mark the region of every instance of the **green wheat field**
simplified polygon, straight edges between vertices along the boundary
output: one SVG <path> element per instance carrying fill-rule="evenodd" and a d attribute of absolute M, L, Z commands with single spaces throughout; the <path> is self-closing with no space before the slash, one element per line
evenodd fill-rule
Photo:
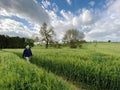
<path fill-rule="evenodd" d="M 44 49 L 44 47 L 40 46 L 36 46 L 31 48 L 33 55 L 31 59 L 30 63 L 26 62 L 22 57 L 23 49 L 4 49 L 0 50 L 0 90 L 120 90 L 120 43 L 85 43 L 82 48 L 72 49 L 68 47 L 63 47 L 60 49 L 54 48 Z"/>

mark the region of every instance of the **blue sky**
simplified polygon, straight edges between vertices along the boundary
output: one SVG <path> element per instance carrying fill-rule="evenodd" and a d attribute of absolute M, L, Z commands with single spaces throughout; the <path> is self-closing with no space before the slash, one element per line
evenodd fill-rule
<path fill-rule="evenodd" d="M 101 11 L 105 9 L 104 5 L 106 4 L 106 0 L 52 0 L 48 0 L 50 3 L 55 4 L 56 4 L 57 8 L 58 6 L 59 12 L 58 10 L 57 14 L 60 15 L 59 11 L 63 10 L 73 12 L 71 13 L 77 14 L 77 12 L 81 9 L 85 8 L 88 9 L 97 9 L 101 10 Z M 52 5 L 50 5 L 46 8 L 49 10 L 53 10 L 53 9 Z M 38 0 L 38 1 L 41 5 L 43 0 Z M 68 2 L 69 1 L 72 3 L 70 5 Z M 44 0 L 45 2 L 46 0 Z"/>
<path fill-rule="evenodd" d="M 68 4 L 67 0 L 48 0 L 49 2 L 54 3 L 58 6 L 60 10 L 64 9 L 64 10 L 73 12 L 73 13 L 81 8 L 85 8 L 89 9 L 92 8 L 100 8 L 98 9 L 103 8 L 104 4 L 105 4 L 106 0 L 70 0 L 71 2 L 71 4 Z M 94 2 L 94 5 L 93 6 L 89 4 L 92 2 Z M 41 3 L 42 0 L 39 0 L 37 1 Z"/>
<path fill-rule="evenodd" d="M 119 12 L 120 4 L 120 0 L 0 0 L 0 34 L 6 34 L 11 36 L 30 37 L 36 36 L 39 35 L 39 31 L 42 23 L 47 22 L 49 26 L 53 26 L 56 33 L 56 39 L 61 40 L 65 33 L 68 29 L 77 29 L 85 34 L 85 40 L 90 41 L 96 40 L 101 41 L 106 41 L 110 39 L 110 40 L 115 41 L 119 41 L 120 35 L 120 10 Z"/>

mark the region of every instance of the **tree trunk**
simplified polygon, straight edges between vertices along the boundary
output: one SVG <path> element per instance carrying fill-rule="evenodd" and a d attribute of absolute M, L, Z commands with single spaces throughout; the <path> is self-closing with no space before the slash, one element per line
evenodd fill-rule
<path fill-rule="evenodd" d="M 46 50 L 48 47 L 48 41 L 46 41 Z"/>

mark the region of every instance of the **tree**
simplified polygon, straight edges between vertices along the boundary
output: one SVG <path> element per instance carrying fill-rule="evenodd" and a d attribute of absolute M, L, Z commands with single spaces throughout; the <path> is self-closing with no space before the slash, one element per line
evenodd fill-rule
<path fill-rule="evenodd" d="M 108 40 L 109 44 L 111 41 L 112 40 Z"/>
<path fill-rule="evenodd" d="M 34 45 L 34 41 L 35 40 L 26 38 L 25 41 L 25 46 L 28 45 L 31 47 L 35 46 Z"/>
<path fill-rule="evenodd" d="M 42 40 L 45 41 L 46 45 L 46 48 L 48 48 L 48 46 L 49 42 L 53 40 L 53 35 L 54 37 L 55 33 L 53 29 L 53 27 L 47 28 L 47 24 L 45 23 L 43 23 L 40 30 L 40 34 L 42 35 Z"/>
<path fill-rule="evenodd" d="M 0 35 L 0 49 L 7 48 L 24 48 L 25 46 L 25 38 L 15 37 L 11 37 L 3 35 Z"/>
<path fill-rule="evenodd" d="M 70 43 L 70 47 L 72 48 L 76 48 L 77 47 L 76 43 L 82 40 L 83 40 L 84 36 L 85 37 L 84 33 L 81 32 L 75 29 L 71 29 L 67 30 L 63 38 L 63 41 L 69 43 Z"/>

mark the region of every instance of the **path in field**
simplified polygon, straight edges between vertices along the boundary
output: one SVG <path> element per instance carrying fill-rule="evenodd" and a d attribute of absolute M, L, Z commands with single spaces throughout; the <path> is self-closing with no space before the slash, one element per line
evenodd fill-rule
<path fill-rule="evenodd" d="M 71 82 L 73 81 L 67 80 L 65 79 L 67 78 L 65 78 L 60 75 L 55 74 L 55 73 L 50 71 L 50 73 L 54 74 L 56 77 L 61 79 L 66 82 L 76 90 L 88 90 L 86 89 L 90 87 L 88 87 L 85 85 L 83 85 L 82 82 L 80 86 L 79 86 L 75 83 Z M 41 66 L 39 66 L 36 64 L 31 62 L 31 64 L 33 64 L 37 66 L 39 68 L 41 68 L 45 70 L 45 68 Z M 16 54 L 20 57 L 19 55 L 22 55 L 20 53 L 18 54 Z M 49 73 L 47 70 L 46 71 Z"/>
<path fill-rule="evenodd" d="M 62 80 L 68 83 L 68 84 L 74 88 L 75 90 L 88 90 L 84 88 L 81 88 L 74 84 L 73 84 L 73 82 L 70 81 L 68 81 L 62 77 L 57 75 L 51 72 L 50 73 L 51 73 L 56 76 L 57 78 L 60 78 Z M 37 66 L 39 68 L 45 69 L 36 65 L 36 64 L 30 63 Z M 49 72 L 48 72 L 49 73 Z"/>
<path fill-rule="evenodd" d="M 73 84 L 73 82 L 70 81 L 68 81 L 62 77 L 55 74 L 51 72 L 50 73 L 51 73 L 56 76 L 56 77 L 59 78 L 64 81 L 67 82 L 69 85 L 72 86 L 75 90 L 88 90 L 83 87 L 80 87 L 80 86 L 79 87 L 77 85 Z M 43 67 L 40 67 L 35 64 L 32 63 L 31 64 L 36 65 L 39 68 L 45 69 Z M 26 62 L 27 63 L 27 62 Z M 49 73 L 49 72 L 48 73 Z"/>
<path fill-rule="evenodd" d="M 71 81 L 68 81 L 64 79 L 63 77 L 57 75 L 51 72 L 50 73 L 51 73 L 56 76 L 57 78 L 59 78 L 67 83 L 74 88 L 74 90 L 86 90 L 87 89 L 81 88 L 72 83 Z M 5 50 L 5 52 L 13 53 L 20 57 L 20 58 L 24 60 L 23 58 L 21 58 L 22 53 L 18 53 L 18 52 L 14 51 L 13 52 L 10 51 L 7 51 Z M 32 64 L 35 65 L 36 67 L 41 68 L 45 70 L 43 67 L 40 67 L 35 64 L 33 64 L 32 62 L 30 64 Z M 27 61 L 26 63 L 28 63 Z M 49 73 L 49 72 L 48 73 Z"/>

